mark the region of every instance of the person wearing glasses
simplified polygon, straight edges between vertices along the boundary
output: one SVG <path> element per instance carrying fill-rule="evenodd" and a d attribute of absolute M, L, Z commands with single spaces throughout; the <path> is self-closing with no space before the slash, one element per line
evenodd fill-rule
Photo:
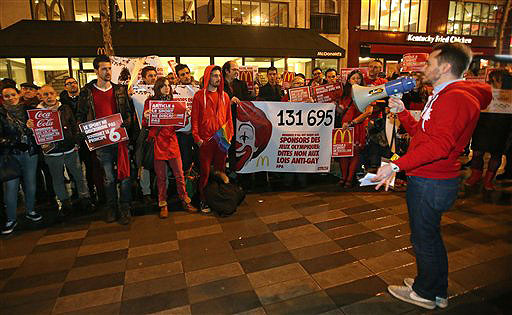
<path fill-rule="evenodd" d="M 64 82 L 64 90 L 60 93 L 59 97 L 59 101 L 63 104 L 68 105 L 72 110 L 74 115 L 76 115 L 76 112 L 78 103 L 78 99 L 80 91 L 78 83 L 73 77 L 67 77 Z"/>

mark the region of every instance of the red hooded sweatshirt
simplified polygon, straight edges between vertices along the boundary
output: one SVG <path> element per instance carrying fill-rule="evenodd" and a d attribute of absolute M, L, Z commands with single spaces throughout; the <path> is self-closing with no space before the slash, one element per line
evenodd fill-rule
<path fill-rule="evenodd" d="M 231 140 L 233 133 L 233 126 L 230 102 L 230 99 L 228 95 L 224 90 L 224 80 L 222 74 L 220 84 L 215 92 L 208 91 L 208 84 L 210 80 L 210 74 L 215 65 L 210 65 L 205 70 L 203 79 L 204 84 L 204 88 L 195 93 L 192 104 L 191 118 L 193 139 L 196 143 L 200 140 L 207 142 L 224 124 L 228 123 L 227 134 L 229 140 Z"/>
<path fill-rule="evenodd" d="M 491 87 L 486 84 L 458 81 L 449 84 L 438 93 L 430 96 L 421 115 L 420 121 L 416 121 L 406 109 L 397 115 L 406 130 L 412 137 L 410 145 L 406 154 L 394 162 L 402 170 L 406 171 L 407 175 L 435 179 L 451 179 L 459 176 L 460 164 L 457 160 L 470 139 L 478 121 L 481 109 L 485 109 L 492 100 Z"/>

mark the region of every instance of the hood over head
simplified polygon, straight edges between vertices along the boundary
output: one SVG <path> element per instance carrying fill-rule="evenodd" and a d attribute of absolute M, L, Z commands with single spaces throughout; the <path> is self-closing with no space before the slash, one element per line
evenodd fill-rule
<path fill-rule="evenodd" d="M 217 89 L 217 93 L 219 93 L 219 97 L 222 96 L 222 92 L 224 91 L 224 78 L 222 74 L 222 69 L 218 66 L 214 65 L 210 65 L 205 69 L 203 79 L 204 87 L 207 91 L 209 83 L 211 72 L 212 72 L 214 68 L 218 68 L 220 71 L 220 83 L 218 88 Z"/>
<path fill-rule="evenodd" d="M 438 93 L 441 94 L 449 91 L 456 90 L 467 93 L 475 97 L 479 101 L 480 105 L 480 110 L 486 109 L 491 102 L 493 98 L 492 90 L 490 85 L 486 83 L 474 82 L 470 82 L 463 80 L 450 84 L 445 88 Z"/>

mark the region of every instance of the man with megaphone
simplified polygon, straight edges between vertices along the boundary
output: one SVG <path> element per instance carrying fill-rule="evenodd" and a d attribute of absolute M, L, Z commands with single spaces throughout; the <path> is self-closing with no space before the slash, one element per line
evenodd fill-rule
<path fill-rule="evenodd" d="M 396 98 L 390 98 L 389 105 L 392 112 L 398 113 L 398 117 L 412 139 L 407 153 L 393 162 L 381 167 L 373 181 L 378 182 L 376 190 L 385 184 L 386 191 L 395 172 L 402 170 L 409 176 L 406 196 L 411 233 L 411 241 L 415 253 L 417 266 L 417 275 L 415 279 L 409 278 L 404 279 L 405 286 L 390 285 L 387 290 L 400 300 L 433 310 L 436 306 L 443 308 L 447 306 L 448 262 L 446 251 L 440 232 L 440 223 L 443 212 L 451 208 L 457 198 L 460 165 L 458 158 L 469 141 L 479 118 L 480 110 L 487 107 L 493 98 L 489 85 L 463 81 L 462 76 L 469 66 L 472 59 L 471 49 L 462 43 L 444 43 L 434 47 L 425 67 L 424 81 L 433 85 L 434 91 L 428 100 L 417 122 L 406 109 L 402 101 Z"/>

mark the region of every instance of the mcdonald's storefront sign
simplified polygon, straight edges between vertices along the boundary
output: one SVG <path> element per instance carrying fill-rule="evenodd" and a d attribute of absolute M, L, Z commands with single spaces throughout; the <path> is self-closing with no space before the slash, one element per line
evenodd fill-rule
<path fill-rule="evenodd" d="M 340 129 L 342 128 L 337 128 L 333 129 L 332 148 L 332 157 L 353 157 L 353 149 L 354 129 L 355 128 L 351 127 L 346 130 Z"/>
<path fill-rule="evenodd" d="M 261 167 L 265 167 L 265 162 L 267 167 L 269 166 L 269 157 L 267 156 L 262 156 L 258 157 L 256 164 L 256 167 L 260 167 L 260 163 L 261 163 Z"/>
<path fill-rule="evenodd" d="M 105 55 L 106 53 L 106 51 L 104 47 L 98 47 L 97 49 L 97 53 L 98 57 L 100 55 Z"/>

